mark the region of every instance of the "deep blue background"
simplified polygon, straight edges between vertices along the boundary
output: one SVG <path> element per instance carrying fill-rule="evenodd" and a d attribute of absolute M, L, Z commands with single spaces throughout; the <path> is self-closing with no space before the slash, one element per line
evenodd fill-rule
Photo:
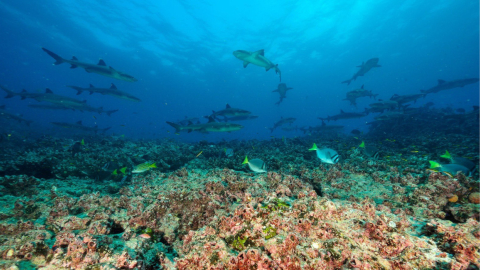
<path fill-rule="evenodd" d="M 268 128 L 281 117 L 296 117 L 298 126 L 319 125 L 318 118 L 344 111 L 363 111 L 373 99 L 359 98 L 356 109 L 343 100 L 346 92 L 364 85 L 385 100 L 396 94 L 413 94 L 436 85 L 438 79 L 450 80 L 477 77 L 479 72 L 479 1 L 440 0 L 436 1 L 336 1 L 235 1 L 145 1 L 47 0 L 43 1 L 0 1 L 0 28 L 2 39 L 0 43 L 0 83 L 14 90 L 43 91 L 47 86 L 58 94 L 87 99 L 90 105 L 120 110 L 110 117 L 91 113 L 37 110 L 26 107 L 35 100 L 0 99 L 0 105 L 6 104 L 9 112 L 23 114 L 24 118 L 36 121 L 30 128 L 40 133 L 50 133 L 56 130 L 49 122 L 55 121 L 74 122 L 80 120 L 86 125 L 112 126 L 111 131 L 132 138 L 159 138 L 167 136 L 188 140 L 209 139 L 268 139 L 271 135 Z M 185 117 L 202 116 L 223 108 L 227 104 L 252 111 L 259 119 L 240 123 L 246 127 L 238 132 L 206 135 L 196 133 L 176 135 L 165 122 L 179 120 Z M 67 59 L 74 55 L 81 61 L 95 63 L 101 58 L 109 65 L 140 79 L 134 83 L 118 81 L 79 69 L 71 70 L 67 64 L 52 66 L 53 59 L 42 51 L 43 46 Z M 264 49 L 266 58 L 278 64 L 282 72 L 282 82 L 294 88 L 280 106 L 275 105 L 279 98 L 277 93 L 272 93 L 279 83 L 278 76 L 252 64 L 244 69 L 241 62 L 231 54 L 238 49 L 253 51 Z M 432 101 L 436 107 L 461 107 L 471 110 L 471 106 L 480 104 L 478 84 L 446 91 L 420 99 L 415 106 Z M 135 103 L 107 96 L 83 94 L 79 96 L 65 85 L 109 87 L 112 82 L 121 90 L 130 92 L 143 101 Z M 339 82 L 350 78 L 358 70 L 356 66 L 373 57 L 379 57 L 381 68 L 374 69 L 348 86 Z M 370 116 L 364 119 L 336 122 L 345 126 L 346 133 L 355 128 L 367 130 L 365 123 L 374 117 Z M 273 136 L 295 136 L 301 133 L 287 133 L 278 129 Z"/>

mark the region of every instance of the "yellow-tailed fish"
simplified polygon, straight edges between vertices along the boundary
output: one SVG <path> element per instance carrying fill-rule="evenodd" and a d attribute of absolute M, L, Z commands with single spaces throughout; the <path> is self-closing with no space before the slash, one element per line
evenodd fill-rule
<path fill-rule="evenodd" d="M 133 168 L 132 173 L 141 173 L 150 170 L 152 168 L 157 168 L 155 163 L 152 163 L 147 162 L 140 164 L 134 167 L 134 170 Z"/>
<path fill-rule="evenodd" d="M 125 175 L 126 173 L 126 171 L 127 167 L 124 167 L 120 169 L 120 172 Z"/>
<path fill-rule="evenodd" d="M 204 151 L 200 151 L 196 156 L 196 157 L 200 156 L 203 152 Z"/>

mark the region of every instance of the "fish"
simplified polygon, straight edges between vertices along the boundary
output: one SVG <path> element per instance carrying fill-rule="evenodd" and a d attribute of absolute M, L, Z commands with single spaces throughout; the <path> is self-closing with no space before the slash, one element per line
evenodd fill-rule
<path fill-rule="evenodd" d="M 274 122 L 274 126 L 271 128 L 269 128 L 272 133 L 276 128 L 286 124 L 291 124 L 296 121 L 296 118 L 285 118 L 281 117 L 281 119 L 275 123 Z"/>
<path fill-rule="evenodd" d="M 185 118 L 182 120 L 175 122 L 177 124 L 184 125 L 188 125 L 189 123 L 193 123 L 195 122 L 196 124 L 200 124 L 200 119 L 196 117 L 188 118 L 186 115 Z"/>
<path fill-rule="evenodd" d="M 362 143 L 358 147 L 362 149 L 362 153 L 369 157 L 374 159 L 378 159 L 379 155 L 379 150 L 374 146 L 370 145 L 366 146 L 363 140 Z"/>
<path fill-rule="evenodd" d="M 230 148 L 225 148 L 223 154 L 224 152 L 225 157 L 229 158 L 234 156 L 234 150 Z"/>
<path fill-rule="evenodd" d="M 259 159 L 253 159 L 249 161 L 247 156 L 246 156 L 242 164 L 248 164 L 249 169 L 254 172 L 257 173 L 266 173 L 267 171 L 266 165 L 265 162 Z"/>
<path fill-rule="evenodd" d="M 273 68 L 275 70 L 276 74 L 279 74 L 280 80 L 281 82 L 281 72 L 279 68 L 278 69 L 278 64 L 274 64 L 264 56 L 264 51 L 263 49 L 255 52 L 250 52 L 243 50 L 237 50 L 233 52 L 233 55 L 238 59 L 243 61 L 243 67 L 246 68 L 250 63 L 258 66 L 263 67 L 268 71 Z"/>
<path fill-rule="evenodd" d="M 389 111 L 391 112 L 386 112 L 374 118 L 375 120 L 380 121 L 385 121 L 400 118 L 406 115 L 402 112 L 398 111 Z"/>
<path fill-rule="evenodd" d="M 468 168 L 459 164 L 440 164 L 434 161 L 429 161 L 430 165 L 430 169 L 429 170 L 437 172 L 441 172 L 446 174 L 452 177 L 452 176 L 456 175 L 459 171 L 468 176 L 472 174 L 471 173 Z"/>
<path fill-rule="evenodd" d="M 220 116 L 225 117 L 231 117 L 248 116 L 252 113 L 246 110 L 236 108 L 232 108 L 229 104 L 226 104 L 226 108 L 222 110 L 218 111 L 213 111 L 212 109 L 212 114 L 206 118 L 214 118 L 214 119 Z"/>
<path fill-rule="evenodd" d="M 379 58 L 371 58 L 373 59 L 369 59 L 367 62 L 363 62 L 362 65 L 356 67 L 360 67 L 360 70 L 359 70 L 355 73 L 351 79 L 341 82 L 343 83 L 347 83 L 348 85 L 350 84 L 352 80 L 356 80 L 357 77 L 362 76 L 363 76 L 374 67 L 380 67 L 382 66 L 378 65 Z"/>
<path fill-rule="evenodd" d="M 25 123 L 28 127 L 29 125 L 34 122 L 31 120 L 27 120 L 23 118 L 22 119 L 22 115 L 17 115 L 7 112 L 5 108 L 5 105 L 1 105 L 3 106 L 0 106 L 0 117 L 17 121 L 20 123 Z"/>
<path fill-rule="evenodd" d="M 228 132 L 237 131 L 243 128 L 243 126 L 238 124 L 231 123 L 227 123 L 215 122 L 215 120 L 214 119 L 210 117 L 208 123 L 196 124 L 191 124 L 184 126 L 171 122 L 166 121 L 166 123 L 175 128 L 175 133 L 178 133 L 184 130 L 185 130 L 189 133 L 193 131 L 196 131 L 204 133 L 213 132 Z"/>
<path fill-rule="evenodd" d="M 237 116 L 229 117 L 225 117 L 222 119 L 217 119 L 217 120 L 226 122 L 231 121 L 239 121 L 252 120 L 258 118 L 258 116 L 252 115 L 246 115 L 242 116 Z"/>
<path fill-rule="evenodd" d="M 426 96 L 427 95 L 423 93 L 421 94 L 402 95 L 394 94 L 390 99 L 390 100 L 395 101 L 400 105 L 411 102 L 413 101 L 415 104 L 417 100 L 418 99 Z"/>
<path fill-rule="evenodd" d="M 52 90 L 46 87 L 45 93 L 29 93 L 24 89 L 18 93 L 12 91 L 8 89 L 3 86 L 0 86 L 7 94 L 6 98 L 11 98 L 15 96 L 20 96 L 22 100 L 28 98 L 33 99 L 39 102 L 48 102 L 53 104 L 60 105 L 67 107 L 74 106 L 80 106 L 86 103 L 86 100 L 80 100 L 72 98 L 54 94 Z"/>
<path fill-rule="evenodd" d="M 338 155 L 337 151 L 333 150 L 334 149 L 326 148 L 318 149 L 317 145 L 314 143 L 312 147 L 312 148 L 309 149 L 309 151 L 316 151 L 317 156 L 321 161 L 323 163 L 332 164 L 336 164 L 340 160 L 340 156 Z"/>
<path fill-rule="evenodd" d="M 346 100 L 350 101 L 350 105 L 352 105 L 356 106 L 356 99 L 362 97 L 373 97 L 375 100 L 378 95 L 379 94 L 373 94 L 371 90 L 366 90 L 364 89 L 364 85 L 362 85 L 360 89 L 356 89 L 348 92 L 346 94 L 346 98 L 342 100 Z"/>
<path fill-rule="evenodd" d="M 153 168 L 157 168 L 156 163 L 152 163 L 147 162 L 137 165 L 133 168 L 132 173 L 142 173 L 149 170 Z"/>
<path fill-rule="evenodd" d="M 82 112 L 86 111 L 89 112 L 94 112 L 100 114 L 105 113 L 109 116 L 111 116 L 111 114 L 116 112 L 119 110 L 117 109 L 113 110 L 109 110 L 107 111 L 102 108 L 104 107 L 93 107 L 86 104 L 81 104 L 83 105 L 75 105 L 70 107 L 71 109 L 78 110 Z"/>
<path fill-rule="evenodd" d="M 61 110 L 71 110 L 75 111 L 75 109 L 71 107 L 66 106 L 59 104 L 29 104 L 28 107 L 38 109 L 44 109 Z"/>
<path fill-rule="evenodd" d="M 77 121 L 75 124 L 63 122 L 51 122 L 51 124 L 65 128 L 71 128 L 89 132 L 95 132 L 96 135 L 99 132 L 104 133 L 112 127 L 108 127 L 103 129 L 99 129 L 98 126 L 91 127 L 85 126 L 82 123 L 82 121 Z"/>
<path fill-rule="evenodd" d="M 321 118 L 319 117 L 317 118 L 323 121 L 327 120 L 329 122 L 330 120 L 335 121 L 345 119 L 351 119 L 364 117 L 368 114 L 364 113 L 351 113 L 349 112 L 347 113 L 342 110 L 341 109 L 340 114 L 339 114 L 331 116 L 327 116 L 327 118 Z"/>
<path fill-rule="evenodd" d="M 293 127 L 291 126 L 287 126 L 289 127 L 282 127 L 281 129 L 285 131 L 297 131 L 298 129 L 298 127 L 297 126 Z"/>
<path fill-rule="evenodd" d="M 112 83 L 111 84 L 110 88 L 99 88 L 95 87 L 91 84 L 90 83 L 89 88 L 84 88 L 76 86 L 73 86 L 67 85 L 67 87 L 77 90 L 77 95 L 78 95 L 85 91 L 85 92 L 89 92 L 90 94 L 97 93 L 104 95 L 108 95 L 113 96 L 118 98 L 136 102 L 142 101 L 138 98 L 125 92 L 118 90 L 116 86 Z"/>
<path fill-rule="evenodd" d="M 126 174 L 127 167 L 123 167 L 123 168 L 118 169 L 120 170 L 116 169 L 112 172 L 112 175 L 116 175 L 115 176 L 119 174 L 118 171 L 123 175 L 127 175 Z"/>
<path fill-rule="evenodd" d="M 423 94 L 437 93 L 441 91 L 452 89 L 459 87 L 463 87 L 470 84 L 477 83 L 479 80 L 479 78 L 469 78 L 467 79 L 460 79 L 451 81 L 447 81 L 439 79 L 437 85 L 429 89 L 425 90 L 420 90 Z"/>
<path fill-rule="evenodd" d="M 52 65 L 59 65 L 63 63 L 67 63 L 71 65 L 71 69 L 78 68 L 76 67 L 84 68 L 86 72 L 91 73 L 95 73 L 104 76 L 112 78 L 129 82 L 135 82 L 138 80 L 132 76 L 122 72 L 116 70 L 110 66 L 107 66 L 105 62 L 101 58 L 97 64 L 92 64 L 81 62 L 74 56 L 69 60 L 65 59 L 54 53 L 44 48 L 41 49 L 46 52 L 46 53 L 56 60 Z"/>
<path fill-rule="evenodd" d="M 456 164 L 461 165 L 467 168 L 470 172 L 474 172 L 476 169 L 476 164 L 470 160 L 466 158 L 460 157 L 452 157 L 452 156 L 447 149 L 445 153 L 439 157 L 449 160 L 451 164 Z"/>
<path fill-rule="evenodd" d="M 285 97 L 286 99 L 286 92 L 289 90 L 294 89 L 290 87 L 287 87 L 285 83 L 280 83 L 277 88 L 278 89 L 271 91 L 274 92 L 278 92 L 280 95 L 280 100 L 276 103 L 274 104 L 278 105 L 282 102 Z"/>
<path fill-rule="evenodd" d="M 152 237 L 152 236 L 146 233 L 142 233 L 144 234 L 140 234 L 139 237 L 145 239 L 151 239 Z"/>
<path fill-rule="evenodd" d="M 378 112 L 382 113 L 386 110 L 393 110 L 397 108 L 398 108 L 399 105 L 398 102 L 392 100 L 388 100 L 382 101 L 384 100 L 379 100 L 379 102 L 369 104 L 369 107 L 371 108 L 366 108 L 365 111 L 367 114 L 370 113 L 378 113 Z"/>
<path fill-rule="evenodd" d="M 322 125 L 318 126 L 310 127 L 310 126 L 307 128 L 300 128 L 303 132 L 305 135 L 308 131 L 308 134 L 311 134 L 325 132 L 337 132 L 344 128 L 344 126 L 340 125 L 326 125 L 326 124 L 322 119 Z"/>

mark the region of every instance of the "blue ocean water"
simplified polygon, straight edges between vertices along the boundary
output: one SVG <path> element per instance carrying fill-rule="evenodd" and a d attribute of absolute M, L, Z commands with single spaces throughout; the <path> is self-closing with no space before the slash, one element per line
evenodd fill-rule
<path fill-rule="evenodd" d="M 16 123 L 1 128 L 2 133 L 58 134 L 60 128 L 52 126 L 50 122 L 75 122 L 81 120 L 86 126 L 112 127 L 107 134 L 124 134 L 127 138 L 146 139 L 170 137 L 188 141 L 229 139 L 268 139 L 272 136 L 297 136 L 302 134 L 278 129 L 272 133 L 267 129 L 282 117 L 296 117 L 295 127 L 321 125 L 317 118 L 339 113 L 341 109 L 347 112 L 362 112 L 374 99 L 358 98 L 356 108 L 344 100 L 346 92 L 364 86 L 386 101 L 394 94 L 413 94 L 436 85 L 439 78 L 447 81 L 479 77 L 479 1 L 440 0 L 436 1 L 251 1 L 118 1 L 66 0 L 34 1 L 0 1 L 0 27 L 2 36 L 0 60 L 0 83 L 14 91 L 43 92 L 47 87 L 57 94 L 87 100 L 88 105 L 120 110 L 110 116 L 78 111 L 51 111 L 28 108 L 28 104 L 38 104 L 36 100 L 15 98 L 0 100 L 9 112 L 35 122 L 29 128 Z M 176 134 L 165 122 L 181 120 L 185 117 L 202 117 L 227 105 L 251 111 L 258 119 L 241 122 L 243 129 L 232 133 L 201 134 L 196 132 Z M 479 104 L 479 89 L 477 83 L 430 95 L 417 101 L 414 107 L 433 102 L 437 108 L 464 108 L 468 111 Z M 82 68 L 70 69 L 68 64 L 54 66 L 52 58 L 42 51 L 42 46 L 69 60 L 74 55 L 82 62 L 97 63 L 101 57 L 108 65 L 138 78 L 137 82 L 126 82 L 86 72 Z M 282 73 L 282 82 L 293 88 L 280 105 L 275 105 L 279 98 L 278 93 L 272 93 L 279 83 L 279 75 L 250 64 L 246 69 L 231 53 L 236 50 L 256 51 L 264 48 L 266 57 L 278 66 Z M 111 84 L 142 99 L 140 104 L 108 96 L 84 93 L 79 96 L 65 85 L 107 87 Z M 373 69 L 349 85 L 341 84 L 359 70 L 356 66 L 373 57 L 378 57 L 381 67 Z M 353 129 L 368 130 L 367 124 L 374 116 L 370 115 L 363 118 L 336 122 L 345 126 L 345 134 Z"/>

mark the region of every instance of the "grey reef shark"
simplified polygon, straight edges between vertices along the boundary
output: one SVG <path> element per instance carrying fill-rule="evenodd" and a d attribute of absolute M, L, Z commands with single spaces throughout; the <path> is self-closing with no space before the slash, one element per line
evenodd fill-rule
<path fill-rule="evenodd" d="M 138 98 L 125 92 L 118 90 L 116 86 L 112 83 L 110 88 L 99 88 L 95 87 L 91 84 L 90 83 L 89 88 L 84 88 L 76 86 L 73 86 L 67 85 L 67 87 L 77 90 L 77 95 L 80 95 L 83 91 L 91 93 L 89 94 L 98 93 L 104 95 L 108 95 L 123 99 L 132 101 L 137 102 L 138 102 L 142 101 Z"/>
<path fill-rule="evenodd" d="M 276 103 L 274 104 L 278 105 L 282 102 L 285 97 L 286 99 L 286 93 L 288 90 L 292 90 L 294 88 L 288 87 L 287 87 L 285 83 L 280 83 L 277 89 L 272 91 L 273 92 L 278 92 L 280 95 L 280 100 Z"/>
<path fill-rule="evenodd" d="M 352 80 L 356 80 L 357 77 L 362 76 L 363 76 L 374 67 L 380 67 L 382 66 L 378 65 L 379 58 L 374 58 L 370 59 L 366 62 L 362 63 L 362 65 L 356 67 L 360 67 L 360 70 L 359 70 L 355 73 L 351 79 L 341 82 L 343 83 L 347 83 L 348 85 L 350 84 Z"/>
<path fill-rule="evenodd" d="M 250 63 L 258 66 L 263 67 L 268 71 L 272 68 L 274 68 L 277 75 L 278 73 L 281 81 L 281 72 L 279 68 L 278 69 L 278 64 L 274 64 L 268 59 L 264 56 L 264 51 L 263 49 L 255 52 L 250 52 L 243 50 L 238 50 L 233 52 L 233 55 L 237 58 L 243 61 L 243 65 L 245 69 Z"/>
<path fill-rule="evenodd" d="M 79 67 L 84 68 L 86 72 L 91 73 L 96 73 L 100 75 L 112 78 L 129 82 L 134 82 L 138 80 L 132 76 L 122 72 L 116 70 L 110 66 L 107 66 L 105 62 L 101 58 L 97 65 L 93 64 L 81 62 L 74 56 L 69 60 L 65 59 L 54 53 L 44 48 L 41 49 L 44 51 L 56 60 L 52 65 L 59 65 L 63 63 L 67 63 L 70 64 L 72 69 Z"/>

